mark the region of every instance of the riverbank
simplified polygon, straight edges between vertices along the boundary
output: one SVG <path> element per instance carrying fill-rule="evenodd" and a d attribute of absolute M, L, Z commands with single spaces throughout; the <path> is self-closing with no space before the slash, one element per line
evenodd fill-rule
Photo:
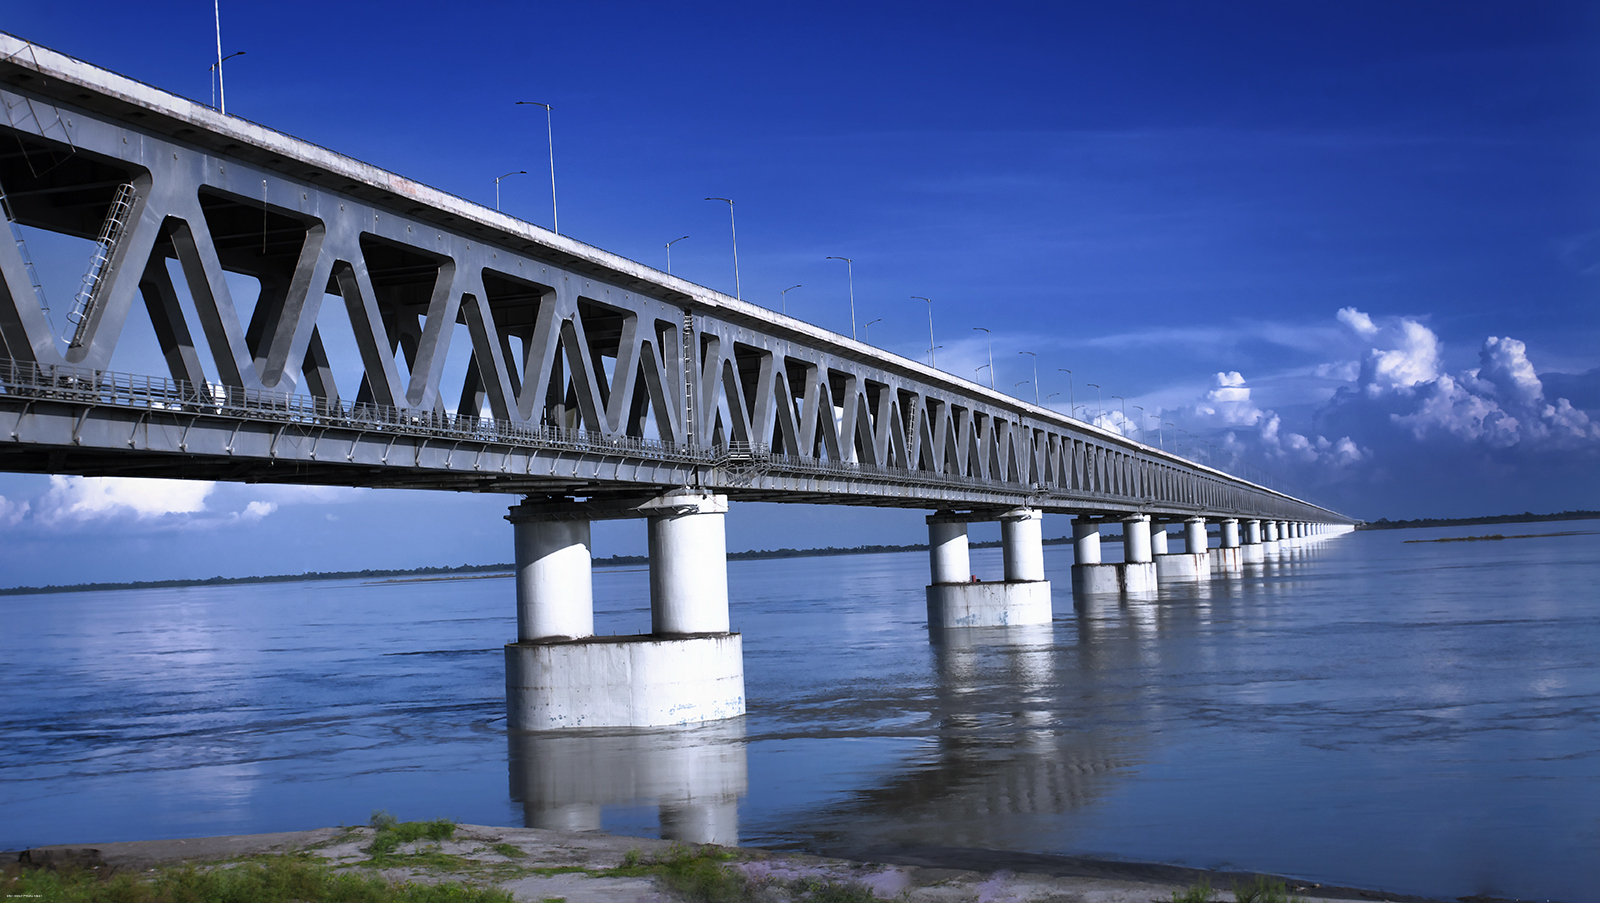
<path fill-rule="evenodd" d="M 153 881 L 165 870 L 193 865 L 205 868 L 246 867 L 267 857 L 285 857 L 326 867 L 336 873 L 422 884 L 459 883 L 469 887 L 499 889 L 516 901 L 531 903 L 634 903 L 675 900 L 690 903 L 797 900 L 854 903 L 888 900 L 922 903 L 1089 901 L 1096 903 L 1164 903 L 1202 883 L 1218 889 L 1217 900 L 1233 900 L 1229 887 L 1251 883 L 1257 876 L 1179 867 L 986 850 L 926 849 L 847 858 L 710 846 L 683 847 L 667 841 L 613 835 L 455 824 L 435 837 L 396 842 L 393 829 L 377 844 L 378 828 L 341 827 L 286 833 L 38 847 L 19 855 L 33 868 L 90 870 L 100 875 L 134 874 Z M 1288 882 L 1286 892 L 1302 899 L 1423 903 L 1426 898 Z M 677 874 L 698 874 L 698 884 L 675 880 Z M 23 866 L 7 865 L 8 876 Z"/>

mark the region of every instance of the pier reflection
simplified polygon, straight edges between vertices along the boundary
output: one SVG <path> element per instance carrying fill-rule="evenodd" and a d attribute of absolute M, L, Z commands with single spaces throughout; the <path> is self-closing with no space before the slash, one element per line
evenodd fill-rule
<path fill-rule="evenodd" d="M 689 728 L 616 730 L 576 733 L 511 733 L 508 737 L 511 799 L 523 806 L 525 827 L 573 831 L 596 831 L 602 828 L 602 809 L 609 806 L 658 806 L 661 838 L 688 842 L 733 845 L 738 844 L 738 800 L 749 790 L 744 718 L 738 718 Z"/>

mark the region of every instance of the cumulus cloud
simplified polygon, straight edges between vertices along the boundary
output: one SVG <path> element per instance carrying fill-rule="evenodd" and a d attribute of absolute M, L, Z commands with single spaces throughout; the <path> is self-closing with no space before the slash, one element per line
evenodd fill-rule
<path fill-rule="evenodd" d="M 30 511 L 31 503 L 26 501 L 17 502 L 8 500 L 5 496 L 0 496 L 0 526 L 13 526 L 20 522 Z"/>
<path fill-rule="evenodd" d="M 41 502 L 40 519 L 49 525 L 100 520 L 128 516 L 141 520 L 147 520 L 173 514 L 195 514 L 205 510 L 205 500 L 216 484 L 209 482 L 127 478 L 89 478 L 52 475 L 49 489 Z"/>

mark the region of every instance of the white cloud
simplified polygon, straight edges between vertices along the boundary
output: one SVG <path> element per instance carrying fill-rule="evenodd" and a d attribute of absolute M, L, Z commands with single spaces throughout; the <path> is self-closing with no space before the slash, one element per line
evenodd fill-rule
<path fill-rule="evenodd" d="M 27 501 L 13 502 L 0 495 L 0 526 L 13 526 L 20 522 L 28 513 L 31 508 L 31 503 Z"/>
<path fill-rule="evenodd" d="M 170 515 L 196 514 L 204 511 L 206 499 L 216 485 L 210 482 L 129 478 L 95 478 L 51 476 L 49 489 L 41 501 L 39 519 L 50 525 L 84 522 L 129 516 L 142 520 Z"/>

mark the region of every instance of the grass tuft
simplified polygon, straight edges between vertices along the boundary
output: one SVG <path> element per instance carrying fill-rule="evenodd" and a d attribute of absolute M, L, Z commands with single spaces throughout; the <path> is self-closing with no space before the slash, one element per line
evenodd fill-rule
<path fill-rule="evenodd" d="M 447 819 L 440 819 L 424 822 L 400 822 L 386 811 L 378 810 L 373 813 L 371 824 L 375 831 L 372 841 L 367 848 L 372 863 L 380 866 L 386 864 L 389 858 L 400 845 L 425 839 L 440 842 L 453 838 L 456 828 L 455 823 Z"/>
<path fill-rule="evenodd" d="M 31 871 L 0 879 L 0 898 L 33 897 L 60 903 L 298 903 L 512 903 L 511 894 L 495 889 L 472 888 L 458 883 L 414 884 L 332 872 L 327 867 L 294 855 L 260 859 L 233 867 L 199 871 L 192 866 L 161 872 L 153 876 L 115 875 L 104 879 L 91 871 Z"/>
<path fill-rule="evenodd" d="M 1232 889 L 1237 903 L 1308 903 L 1300 898 L 1292 897 L 1288 892 L 1285 884 L 1263 875 L 1257 875 L 1249 884 L 1234 884 Z"/>
<path fill-rule="evenodd" d="M 1214 898 L 1214 892 L 1208 881 L 1202 880 L 1181 891 L 1174 891 L 1172 895 L 1172 903 L 1210 903 Z"/>

